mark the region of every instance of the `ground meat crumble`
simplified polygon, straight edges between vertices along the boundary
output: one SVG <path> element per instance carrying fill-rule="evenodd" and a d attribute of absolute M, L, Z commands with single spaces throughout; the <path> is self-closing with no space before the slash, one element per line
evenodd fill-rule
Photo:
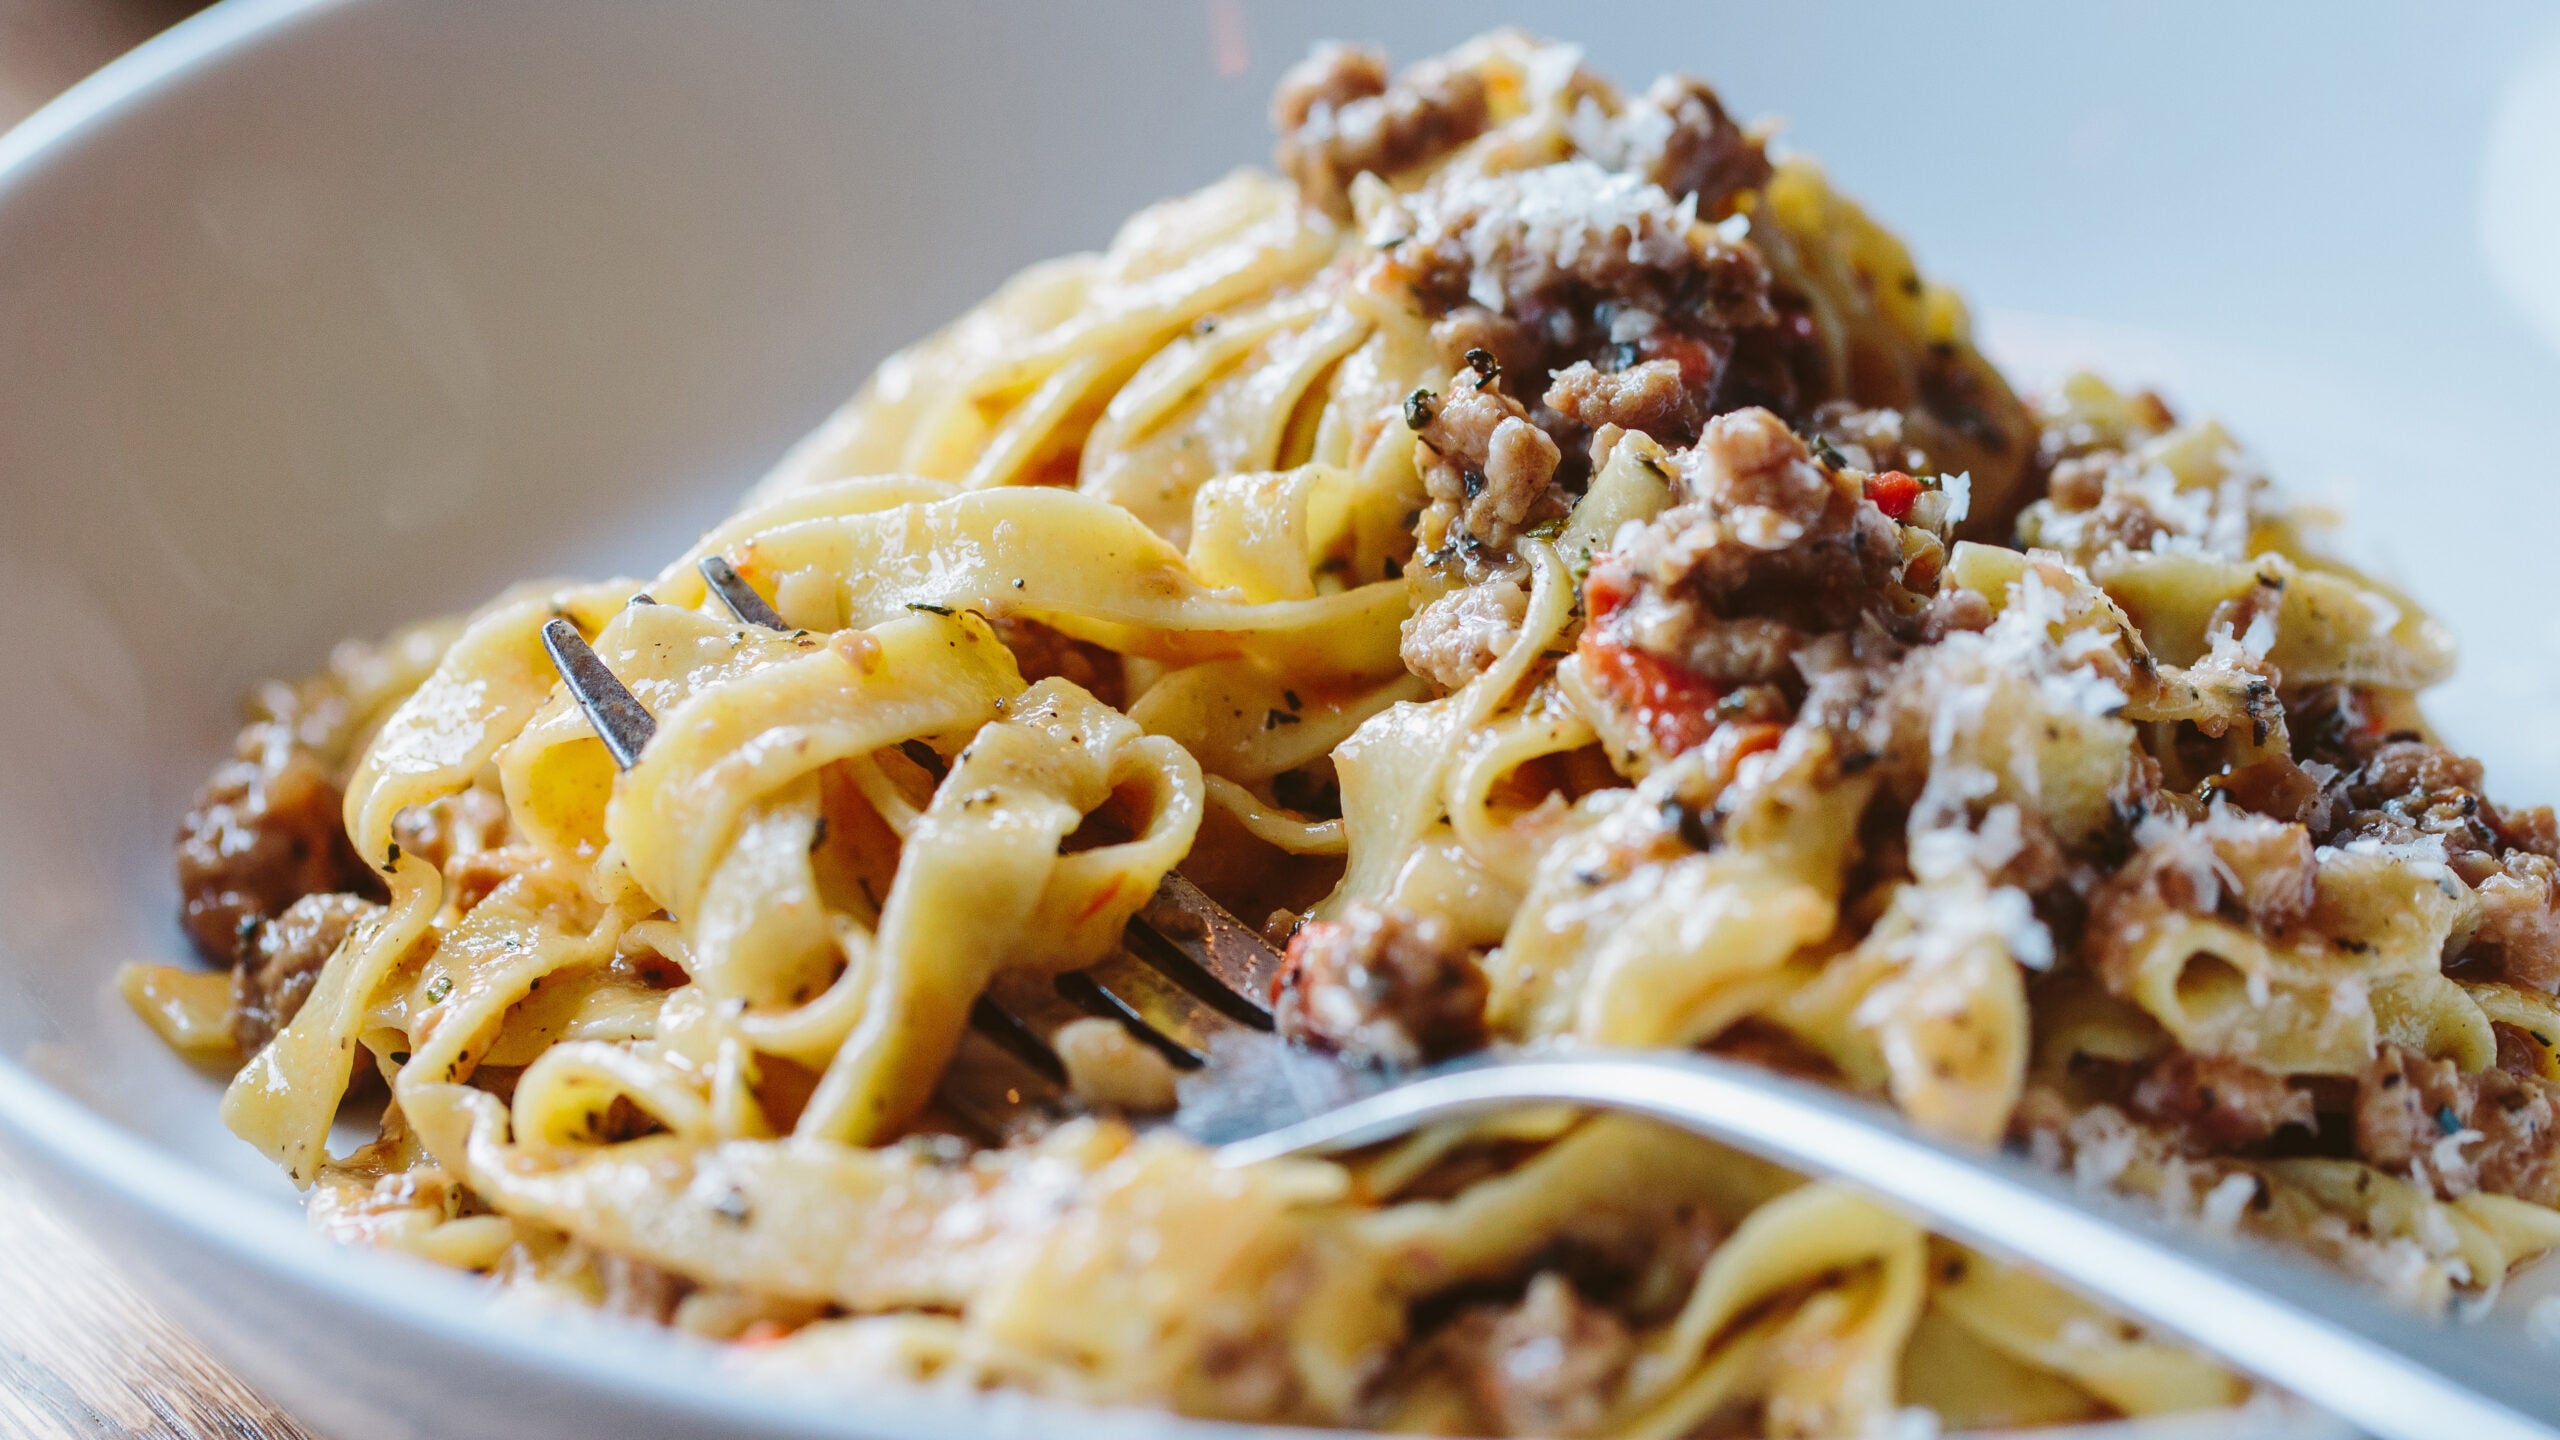
<path fill-rule="evenodd" d="M 344 698 L 323 681 L 297 688 L 278 684 L 260 690 L 257 716 L 238 734 L 233 759 L 216 770 L 180 823 L 175 853 L 183 925 L 199 953 L 209 962 L 231 966 L 253 930 L 306 895 L 343 891 L 377 893 L 377 884 L 346 838 L 341 812 L 343 796 L 333 770 L 348 722 Z"/>
<path fill-rule="evenodd" d="M 2546 992 L 2560 991 L 2560 847 L 2549 808 L 2505 811 L 2483 796 L 2481 763 L 2414 736 L 2387 736 L 2375 742 L 2350 745 L 2346 757 L 2362 762 L 2344 772 L 2336 790 L 2336 822 L 2325 843 L 2441 850 L 2445 864 L 2479 896 L 2479 919 L 2461 959 L 2508 982 Z"/>
<path fill-rule="evenodd" d="M 322 893 L 302 896 L 274 917 L 257 925 L 244 945 L 234 972 L 233 1033 L 242 1054 L 255 1054 L 292 1020 L 316 983 L 320 970 L 356 923 L 380 909 L 375 903 L 347 893 Z"/>
<path fill-rule="evenodd" d="M 1561 457 L 1555 441 L 1529 420 L 1522 406 L 1496 388 L 1501 371 L 1487 356 L 1454 379 L 1445 397 L 1419 395 L 1407 404 L 1407 419 L 1415 425 L 1419 468 L 1430 503 L 1417 530 L 1417 543 L 1427 564 L 1446 564 L 1454 558 L 1473 577 L 1505 573 L 1516 538 L 1534 525 L 1563 518 L 1568 502 L 1551 488 Z"/>
<path fill-rule="evenodd" d="M 2534 1075 L 2517 1075 L 2495 1068 L 2465 1075 L 2449 1060 L 2430 1060 L 2398 1045 L 2385 1045 L 2358 1082 L 2354 1115 L 2355 1150 L 2359 1157 L 2387 1171 L 2411 1176 L 2447 1199 L 2482 1190 L 2546 1205 L 2560 1204 L 2560 1136 L 2555 1136 L 2555 1102 L 2560 1086 Z"/>
<path fill-rule="evenodd" d="M 2290 1126 L 2308 1132 L 2317 1125 L 2312 1095 L 2274 1074 L 2234 1058 L 2174 1052 L 2150 1064 L 2131 1091 L 2129 1108 L 2137 1115 L 2168 1127 L 2198 1153 L 2229 1153 L 2261 1144 Z"/>
<path fill-rule="evenodd" d="M 1492 359 L 1474 373 L 1509 375 L 1516 413 L 1545 435 L 1558 457 L 1550 470 L 1575 492 L 1589 473 L 1589 438 L 1604 422 L 1645 431 L 1669 446 L 1689 443 L 1704 417 L 1720 408 L 1715 399 L 1741 333 L 1773 324 L 1768 275 L 1756 252 L 1696 222 L 1696 199 L 1676 201 L 1662 188 L 1580 159 L 1524 171 L 1450 177 L 1411 196 L 1399 225 L 1410 232 L 1380 256 L 1384 287 L 1406 289 L 1434 322 L 1433 339 L 1452 368 L 1479 354 Z M 1650 366 L 1640 377 L 1603 386 L 1598 377 Z"/>
<path fill-rule="evenodd" d="M 1607 1415 L 1624 1372 L 1636 1355 L 1636 1341 L 1626 1322 L 1606 1307 L 1585 1300 L 1562 1274 L 1547 1270 L 1537 1275 L 1516 1304 L 1474 1306 L 1459 1313 L 1432 1341 L 1433 1356 L 1449 1369 L 1477 1411 L 1502 1434 L 1568 1437 L 1595 1434 Z"/>
<path fill-rule="evenodd" d="M 1348 184 L 1362 172 L 1389 176 L 1436 159 L 1481 133 L 1490 118 L 1485 83 L 1474 70 L 1436 59 L 1418 63 L 1391 80 L 1382 51 L 1328 42 L 1284 75 L 1275 92 L 1271 119 L 1280 136 L 1276 168 L 1295 182 L 1305 203 L 1342 221 L 1351 219 Z"/>
<path fill-rule="evenodd" d="M 1308 922 L 1288 942 L 1274 1016 L 1282 1035 L 1323 1044 L 1358 1059 L 1406 1067 L 1480 1045 L 1484 1037 L 1483 1008 L 1487 987 L 1476 956 L 1455 941 L 1443 920 L 1385 907 L 1354 905 L 1338 920 Z"/>
<path fill-rule="evenodd" d="M 1456 690 L 1482 673 L 1517 640 L 1528 605 L 1528 593 L 1520 584 L 1507 578 L 1459 588 L 1431 602 L 1402 625 L 1401 656 L 1410 671 L 1445 688 Z"/>
<path fill-rule="evenodd" d="M 1901 588 L 1904 555 L 1899 526 L 1859 482 L 1822 464 L 1777 415 L 1753 408 L 1710 421 L 1697 445 L 1669 461 L 1680 503 L 1627 534 L 1592 563 L 1585 594 L 1589 618 L 1577 651 L 1591 690 L 1628 718 L 1620 730 L 1659 759 L 1700 745 L 1723 719 L 1785 719 L 1803 686 L 1795 661 L 1814 635 L 1845 631 L 1866 621 L 1905 627 L 1919 616 L 1919 600 Z"/>

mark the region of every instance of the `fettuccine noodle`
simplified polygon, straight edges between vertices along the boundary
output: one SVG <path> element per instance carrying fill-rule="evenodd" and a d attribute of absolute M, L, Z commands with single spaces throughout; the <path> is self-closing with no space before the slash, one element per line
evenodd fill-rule
<path fill-rule="evenodd" d="M 729 1342 L 755 1370 L 1035 1392 L 1241 1419 L 1475 1434 L 1861 1435 L 1918 1406 L 1951 1425 L 2031 1424 L 2231 1405 L 2249 1388 L 2214 1363 L 1875 1202 L 1643 1121 L 1538 1111 L 1436 1128 L 1357 1160 L 1226 1169 L 1148 1118 L 1177 1094 L 1164 1057 L 1103 1019 L 1052 1036 L 1074 1093 L 991 1122 L 959 1093 L 1016 1062 L 971 1032 L 974 1004 L 1096 964 L 1175 866 L 1288 949 L 1275 1012 L 1284 1036 L 1361 1065 L 1408 1066 L 1491 1045 L 1702 1047 L 1827 1080 L 1965 1144 L 2007 1145 L 2181 1215 L 2309 1249 L 2422 1308 L 2482 1295 L 2560 1238 L 2560 845 L 2549 810 L 2500 809 L 2416 715 L 2451 646 L 2413 602 L 2321 556 L 2220 429 L 2085 377 L 2030 405 L 1972 347 L 1964 306 L 1805 159 L 1777 159 L 1693 80 L 1626 97 L 1561 47 L 1501 33 L 1393 77 L 1366 51 L 1323 50 L 1282 87 L 1282 178 L 1248 170 L 1134 217 L 1106 251 L 1039 265 L 880 371 L 695 548 L 647 579 L 529 586 L 275 688 L 181 835 L 190 934 L 227 972 L 137 967 L 126 993 L 174 1045 L 238 1063 L 222 1119 L 305 1188 L 325 1229 Z M 565 615 L 659 722 L 624 773 L 555 678 L 540 630 Z M 695 569 L 717 554 L 773 601 L 787 632 L 732 620 Z M 375 1143 L 333 1156 L 329 1129 L 356 1093 L 388 1095 Z"/>

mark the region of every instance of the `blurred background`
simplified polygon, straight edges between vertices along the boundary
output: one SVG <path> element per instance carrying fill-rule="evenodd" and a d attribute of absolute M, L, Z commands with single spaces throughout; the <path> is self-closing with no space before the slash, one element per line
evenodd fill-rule
<path fill-rule="evenodd" d="M 1 228 L 0 334 L 73 336 L 57 348 L 0 345 L 0 389 L 48 393 L 119 445 L 52 453 L 0 432 L 0 461 L 113 494 L 137 472 L 250 475 L 304 497 L 314 549 L 483 524 L 467 562 L 395 585 L 343 568 L 246 576 L 232 651 L 203 657 L 205 695 L 313 662 L 315 615 L 333 635 L 475 602 L 512 577 L 567 566 L 602 574 L 668 554 L 880 359 L 1043 255 L 1102 244 L 1130 209 L 1267 155 L 1264 105 L 1273 79 L 1319 34 L 1380 41 L 1405 62 L 1503 22 L 1570 37 L 1631 88 L 1669 67 L 1704 75 L 1745 115 L 1768 115 L 1973 300 L 1988 345 L 2032 382 L 2082 362 L 2225 417 L 2290 490 L 2346 509 L 2343 547 L 2419 592 L 2465 640 L 2464 669 L 2431 708 L 2505 796 L 2560 801 L 2560 609 L 2545 598 L 2560 518 L 2560 464 L 2546 433 L 2560 406 L 2560 6 L 2520 0 L 2425 8 L 2381 0 L 2178 0 L 2065 7 L 2015 0 L 1820 5 L 1316 0 L 940 0 L 932 9 L 836 0 L 350 0 L 302 28 L 322 77 L 188 110 L 162 134 L 109 134 L 49 210 L 77 229 Z M 123 1304 L 0 1172 L 0 1435 L 283 1434 L 282 1421 L 170 1423 L 165 1379 L 82 1372 Z M 187 0 L 0 0 L 0 126 L 198 7 Z M 614 475 L 690 476 L 681 511 L 566 530 L 545 509 L 545 488 L 603 494 Z M 916 163 L 984 119 L 989 94 L 1033 95 L 1050 123 L 1012 128 L 953 166 Z M 1098 29 L 1146 59 L 1149 83 L 1101 91 L 1058 66 Z M 233 337 L 286 372 L 164 363 L 184 332 Z M 146 537 L 183 562 L 237 543 L 212 511 Z M 146 413 L 89 411 L 125 377 L 170 365 Z M 359 469 L 400 476 L 415 508 L 386 513 L 344 480 Z M 105 252 L 144 241 L 199 268 L 119 269 Z M 634 277 L 681 276 L 687 305 L 627 303 Z M 883 72 L 959 78 L 925 87 L 862 83 Z M 200 749 L 215 753 L 226 711 L 205 705 Z M 312 200 L 361 196 L 359 226 Z M 902 204 L 951 219 L 938 229 L 900 223 Z M 216 1163 L 246 1172 L 255 1157 L 222 1144 Z M 584 389 L 551 378 L 593 372 L 617 383 Z"/>
<path fill-rule="evenodd" d="M 198 0 L 0 0 L 0 129 L 13 124 L 61 90 L 115 56 L 202 7 Z"/>
<path fill-rule="evenodd" d="M 1988 347 L 2032 385 L 2083 362 L 2224 418 L 2288 489 L 2352 516 L 2337 544 L 2439 609 L 2466 643 L 2464 666 L 2433 712 L 2509 794 L 2560 799 L 2560 608 L 2512 603 L 2560 523 L 2560 468 L 2537 439 L 2560 383 L 2560 8 L 2529 0 L 2418 8 L 2380 0 L 2181 0 L 2055 9 L 2021 0 L 1815 6 L 1514 0 L 1076 0 L 1063 6 L 951 0 L 927 10 L 769 0 L 449 0 L 417 7 L 349 3 L 311 30 L 373 37 L 344 56 L 337 99 L 292 94 L 202 117 L 223 138 L 189 159 L 138 146 L 133 190 L 150 207 L 96 218 L 100 237 L 190 229 L 218 261 L 272 280 L 277 304 L 258 315 L 215 314 L 225 272 L 159 278 L 109 310 L 128 326 L 46 366 L 149 364 L 171 313 L 333 369 L 397 369 L 417 383 L 387 402 L 349 379 L 336 430 L 305 416 L 294 444 L 256 386 L 173 374 L 164 426 L 189 464 L 217 436 L 227 469 L 289 476 L 311 492 L 315 530 L 345 541 L 428 526 L 497 483 L 486 457 L 509 447 L 542 474 L 677 468 L 705 480 L 698 506 L 563 554 L 556 526 L 506 525 L 444 594 L 278 593 L 278 605 L 340 607 L 352 629 L 464 604 L 532 569 L 624 567 L 695 530 L 894 345 L 919 336 L 1035 258 L 1101 243 L 1133 208 L 1266 156 L 1265 97 L 1316 35 L 1381 41 L 1401 63 L 1506 22 L 1565 36 L 1632 88 L 1669 67 L 1708 77 L 1741 115 L 1770 116 L 1973 301 Z M 0 0 L 0 122 L 197 7 L 185 0 Z M 310 168 L 378 165 L 385 180 L 368 252 L 302 253 L 309 194 L 360 188 Z M 620 387 L 573 414 L 499 379 L 512 367 L 611 371 Z M 1097 32 L 1125 38 L 1149 83 L 1098 94 L 1058 66 Z M 631 276 L 676 266 L 701 298 L 676 332 L 620 303 Z M 348 466 L 406 467 L 418 514 L 358 513 L 339 499 Z M 307 665 L 290 630 L 230 660 L 227 674 Z M 989 92 L 1039 106 L 1058 123 L 989 132 Z M 864 85 L 872 66 L 963 78 L 946 86 Z M 918 163 L 969 135 L 967 166 Z M 355 115 L 362 144 L 313 142 Z M 529 144 L 517 127 L 538 112 L 555 132 Z M 928 235 L 898 210 L 951 217 Z M 716 444 L 705 415 L 754 444 Z M 131 464 L 163 459 L 138 437 Z"/>

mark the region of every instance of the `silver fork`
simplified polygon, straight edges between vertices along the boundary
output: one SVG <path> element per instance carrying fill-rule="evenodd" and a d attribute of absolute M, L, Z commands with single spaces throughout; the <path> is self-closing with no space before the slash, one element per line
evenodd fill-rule
<path fill-rule="evenodd" d="M 943 1101 L 1000 1133 L 1006 1116 L 1059 1103 L 1064 1070 L 1046 1041 L 1068 1019 L 1108 1015 L 1190 1071 L 1173 1125 L 1218 1148 L 1222 1166 L 1360 1149 L 1439 1122 L 1540 1103 L 1644 1114 L 1791 1167 L 1848 1181 L 1924 1219 L 1934 1231 L 2031 1265 L 2118 1311 L 2164 1329 L 2387 1440 L 2560 1440 L 2560 1370 L 2552 1354 L 2497 1326 L 2452 1327 L 2393 1307 L 2303 1259 L 2191 1225 L 2169 1223 L 2121 1198 L 2076 1187 L 2008 1155 L 1953 1146 L 1923 1135 L 1875 1104 L 1743 1064 L 1694 1053 L 1528 1052 L 1479 1056 L 1398 1078 L 1279 1042 L 1264 1008 L 1279 958 L 1249 929 L 1176 873 L 1132 924 L 1127 950 L 1054 985 L 1008 976 L 972 1014 L 983 1052 L 953 1074 L 979 1073 L 975 1094 L 946 1083 Z M 543 633 L 564 682 L 621 765 L 635 762 L 655 723 L 566 619 L 551 620 Z M 701 563 L 709 586 L 743 622 L 782 627 L 781 617 L 716 555 Z"/>
<path fill-rule="evenodd" d="M 1132 921 L 1124 949 L 1085 970 L 1056 978 L 1004 974 L 974 1006 L 968 1053 L 938 1094 L 944 1106 L 988 1138 L 1002 1138 L 1028 1119 L 1057 1110 L 1066 1098 L 1065 1069 L 1050 1041 L 1065 1024 L 1092 1016 L 1117 1021 L 1185 1073 L 1201 1070 L 1214 1050 L 1226 1054 L 1272 1041 L 1269 1005 L 1281 958 L 1262 938 L 1179 873 L 1169 874 Z M 544 626 L 544 644 L 565 685 L 620 768 L 631 768 L 655 732 L 656 721 L 565 617 Z M 701 560 L 699 569 L 712 594 L 742 623 L 788 632 L 792 627 L 723 557 L 714 555 Z M 1302 1084 L 1308 1094 L 1331 1093 L 1321 1072 Z M 644 592 L 633 603 L 654 603 Z M 916 758 L 938 764 L 928 751 Z"/>

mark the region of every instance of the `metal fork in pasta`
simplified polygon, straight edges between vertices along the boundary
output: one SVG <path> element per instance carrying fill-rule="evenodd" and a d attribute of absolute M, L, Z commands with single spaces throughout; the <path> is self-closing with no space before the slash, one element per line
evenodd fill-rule
<path fill-rule="evenodd" d="M 2120 1200 L 2084 1193 L 2013 1158 L 1950 1146 L 1855 1098 L 1699 1054 L 1598 1052 L 1480 1057 L 1411 1076 L 1388 1076 L 1275 1042 L 1266 1008 L 1279 958 L 1244 925 L 1178 874 L 1172 873 L 1131 923 L 1125 950 L 1053 981 L 1004 973 L 976 1003 L 971 1027 L 985 1044 L 950 1068 L 940 1095 L 946 1107 L 998 1134 L 1014 1116 L 1063 1100 L 1067 1075 L 1056 1037 L 1081 1020 L 1112 1021 L 1186 1071 L 1220 1060 L 1213 1082 L 1189 1089 L 1174 1123 L 1195 1137 L 1221 1144 L 1220 1163 L 1234 1165 L 1373 1145 L 1437 1123 L 1516 1106 L 1556 1103 L 1651 1116 L 1803 1169 L 1851 1181 L 1927 1219 L 1941 1233 L 2035 1264 L 2119 1311 L 2159 1325 L 2390 1440 L 2460 1434 L 2478 1440 L 2560 1440 L 2560 1430 L 2535 1416 L 2560 1414 L 2560 1379 L 2502 1338 L 2433 1328 L 2294 1258 L 2142 1214 Z M 619 766 L 635 765 L 656 731 L 655 720 L 566 619 L 552 619 L 542 633 L 554 665 Z M 780 615 L 716 555 L 700 565 L 712 592 L 745 622 L 787 629 Z"/>
<path fill-rule="evenodd" d="M 981 1131 L 1001 1135 L 1024 1110 L 1053 1107 L 1066 1096 L 1070 1068 L 1060 1038 L 1080 1020 L 1114 1022 L 1181 1072 L 1198 1071 L 1216 1049 L 1267 1036 L 1273 1024 L 1267 1008 L 1281 959 L 1254 931 L 1178 873 L 1169 873 L 1133 919 L 1124 948 L 1088 968 L 1056 977 L 1001 973 L 974 1005 L 970 1019 L 978 1043 L 952 1067 L 939 1098 Z M 544 626 L 544 644 L 565 684 L 620 768 L 636 764 L 657 730 L 655 719 L 564 617 Z M 699 565 L 710 592 L 742 622 L 787 632 L 790 624 L 721 557 L 713 555 Z"/>

